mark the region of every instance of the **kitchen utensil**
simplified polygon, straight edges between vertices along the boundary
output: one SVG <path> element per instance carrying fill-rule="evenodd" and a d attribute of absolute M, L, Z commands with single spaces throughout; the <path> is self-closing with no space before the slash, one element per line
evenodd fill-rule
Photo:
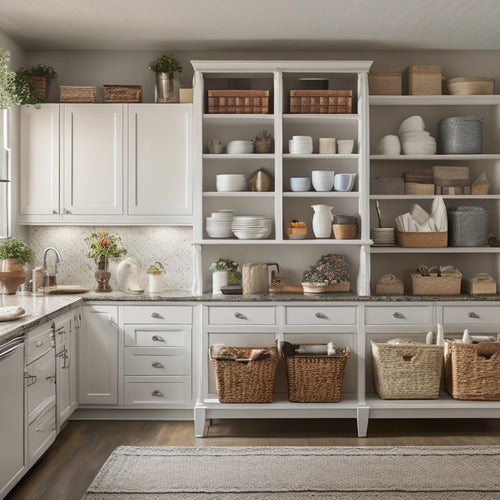
<path fill-rule="evenodd" d="M 376 200 L 375 204 L 376 206 L 376 211 L 378 220 L 379 228 L 382 228 L 382 219 L 380 205 L 379 200 Z"/>

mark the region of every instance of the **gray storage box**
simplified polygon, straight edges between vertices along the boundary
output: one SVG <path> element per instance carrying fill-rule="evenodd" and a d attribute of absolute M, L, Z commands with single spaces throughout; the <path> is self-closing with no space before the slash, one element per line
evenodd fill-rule
<path fill-rule="evenodd" d="M 460 206 L 448 208 L 448 246 L 457 247 L 465 247 L 488 246 L 488 211 L 486 207 L 482 206 Z"/>
<path fill-rule="evenodd" d="M 403 177 L 372 177 L 370 180 L 370 194 L 404 194 L 404 181 Z"/>

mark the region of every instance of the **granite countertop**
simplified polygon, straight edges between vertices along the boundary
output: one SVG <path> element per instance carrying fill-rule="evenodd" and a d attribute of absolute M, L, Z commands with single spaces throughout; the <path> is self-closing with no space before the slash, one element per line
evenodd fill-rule
<path fill-rule="evenodd" d="M 19 335 L 24 335 L 28 331 L 52 319 L 58 315 L 71 309 L 83 303 L 82 297 L 73 295 L 57 295 L 35 296 L 15 294 L 16 295 L 0 295 L 0 306 L 17 306 L 25 308 L 25 314 L 21 317 L 15 320 L 0 322 L 0 344 L 1 344 Z"/>

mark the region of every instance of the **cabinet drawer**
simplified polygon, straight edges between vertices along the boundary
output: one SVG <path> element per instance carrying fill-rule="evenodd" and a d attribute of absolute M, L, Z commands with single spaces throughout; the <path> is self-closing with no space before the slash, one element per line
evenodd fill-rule
<path fill-rule="evenodd" d="M 286 307 L 286 323 L 290 325 L 347 325 L 356 324 L 356 307 Z"/>
<path fill-rule="evenodd" d="M 443 307 L 443 322 L 445 325 L 449 323 L 462 324 L 486 324 L 491 323 L 496 324 L 500 323 L 500 306 L 494 306 L 490 307 L 486 306 L 476 306 L 473 304 L 464 304 L 459 306 L 447 306 Z"/>
<path fill-rule="evenodd" d="M 54 337 L 54 332 L 50 325 L 43 326 L 30 332 L 27 337 L 26 342 L 26 363 L 28 364 L 48 351 L 53 347 L 55 342 Z"/>
<path fill-rule="evenodd" d="M 125 405 L 137 405 L 160 406 L 172 404 L 184 404 L 190 402 L 191 398 L 191 377 L 187 376 L 177 376 L 175 377 L 125 377 L 125 395 L 124 399 Z"/>
<path fill-rule="evenodd" d="M 209 307 L 209 324 L 230 325 L 268 325 L 275 324 L 275 307 Z"/>
<path fill-rule="evenodd" d="M 181 324 L 191 324 L 192 320 L 192 308 L 188 306 L 125 306 L 123 309 L 123 323 L 141 323 L 158 324 L 162 323 Z"/>
<path fill-rule="evenodd" d="M 164 326 L 142 325 L 125 325 L 125 346 L 163 347 L 181 347 L 190 345 L 191 331 L 191 326 Z"/>
<path fill-rule="evenodd" d="M 36 410 L 44 405 L 48 401 L 55 398 L 56 391 L 55 380 L 55 355 L 53 351 L 49 351 L 45 355 L 26 366 L 25 373 L 25 380 L 27 399 L 27 415 L 30 416 Z"/>
<path fill-rule="evenodd" d="M 28 426 L 29 462 L 30 466 L 32 464 L 45 452 L 55 439 L 56 435 L 56 419 L 55 406 L 51 406 Z"/>
<path fill-rule="evenodd" d="M 189 351 L 184 350 L 181 348 L 125 348 L 124 363 L 125 375 L 189 375 L 191 367 Z"/>
<path fill-rule="evenodd" d="M 430 324 L 432 321 L 432 306 L 421 306 L 411 307 L 399 306 L 383 307 L 367 306 L 365 309 L 365 322 L 369 325 L 388 325 L 392 326 L 410 324 Z"/>

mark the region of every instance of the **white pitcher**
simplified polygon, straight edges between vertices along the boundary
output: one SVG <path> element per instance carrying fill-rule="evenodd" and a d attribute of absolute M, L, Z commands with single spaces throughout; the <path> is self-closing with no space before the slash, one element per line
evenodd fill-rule
<path fill-rule="evenodd" d="M 314 213 L 312 221 L 313 232 L 316 238 L 330 238 L 332 230 L 332 226 L 333 216 L 332 211 L 334 207 L 323 204 L 319 204 L 317 205 L 313 205 L 310 207 L 314 209 Z"/>

